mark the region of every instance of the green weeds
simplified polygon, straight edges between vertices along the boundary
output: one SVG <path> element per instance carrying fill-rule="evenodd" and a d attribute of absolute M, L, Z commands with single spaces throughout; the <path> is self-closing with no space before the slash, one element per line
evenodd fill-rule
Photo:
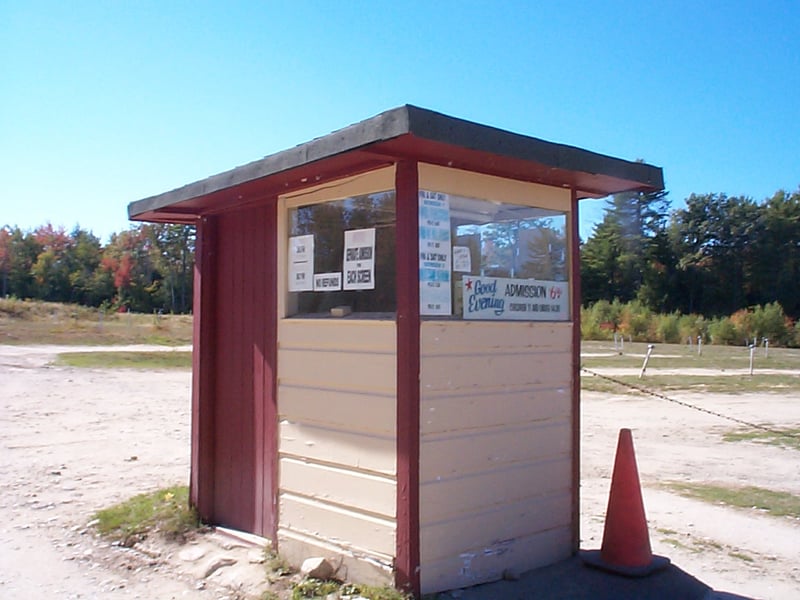
<path fill-rule="evenodd" d="M 148 370 L 169 369 L 190 369 L 192 365 L 192 353 L 181 351 L 134 352 L 122 351 L 109 351 L 107 352 L 74 352 L 60 353 L 55 361 L 56 365 L 83 368 L 111 369 L 116 368 L 127 368 Z"/>
<path fill-rule="evenodd" d="M 187 486 L 176 486 L 149 493 L 140 494 L 113 506 L 99 511 L 94 515 L 98 532 L 105 537 L 119 542 L 124 546 L 131 546 L 153 534 L 158 534 L 170 540 L 183 541 L 189 533 L 201 528 L 201 524 L 196 512 L 189 506 Z"/>
<path fill-rule="evenodd" d="M 720 504 L 740 508 L 756 509 L 777 517 L 786 516 L 800 520 L 800 497 L 787 492 L 776 491 L 754 486 L 738 487 L 733 487 L 716 484 L 676 482 L 665 483 L 667 488 L 689 498 L 697 499 L 714 504 Z"/>
<path fill-rule="evenodd" d="M 782 429 L 776 428 L 768 431 L 757 429 L 740 430 L 727 433 L 723 435 L 723 440 L 729 442 L 749 441 L 771 445 L 794 450 L 800 450 L 800 429 Z"/>

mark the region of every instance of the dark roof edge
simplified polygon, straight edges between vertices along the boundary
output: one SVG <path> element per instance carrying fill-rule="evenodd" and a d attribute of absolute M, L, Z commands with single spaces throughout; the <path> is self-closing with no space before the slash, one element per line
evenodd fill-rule
<path fill-rule="evenodd" d="M 645 187 L 661 190 L 664 186 L 662 169 L 642 162 L 628 161 L 577 147 L 548 141 L 445 115 L 437 112 L 408 105 L 410 132 L 420 137 L 498 155 L 536 162 L 553 168 L 602 175 L 639 182 Z"/>
<path fill-rule="evenodd" d="M 167 192 L 132 202 L 128 206 L 129 219 L 142 214 L 281 172 L 362 147 L 408 134 L 424 139 L 497 155 L 535 162 L 551 168 L 612 177 L 641 184 L 642 189 L 660 190 L 664 188 L 662 169 L 640 162 L 633 162 L 566 145 L 545 141 L 540 139 L 453 117 L 411 105 L 403 105 L 297 146 Z"/>
<path fill-rule="evenodd" d="M 146 212 L 160 209 L 173 204 L 201 196 L 284 171 L 377 142 L 393 138 L 408 133 L 408 106 L 401 106 L 286 150 L 268 156 L 167 192 L 132 202 L 128 206 L 129 219 Z"/>

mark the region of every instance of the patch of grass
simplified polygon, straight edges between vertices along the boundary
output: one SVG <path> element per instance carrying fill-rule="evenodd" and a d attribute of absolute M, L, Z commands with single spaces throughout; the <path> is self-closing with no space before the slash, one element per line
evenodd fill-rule
<path fill-rule="evenodd" d="M 688 546 L 679 540 L 675 538 L 662 538 L 662 541 L 667 544 L 669 544 L 674 548 L 680 548 L 687 551 L 693 551 L 691 547 Z"/>
<path fill-rule="evenodd" d="M 771 431 L 752 429 L 740 430 L 729 432 L 723 435 L 723 440 L 728 442 L 749 441 L 782 447 L 795 450 L 800 450 L 800 429 L 787 429 L 775 428 Z"/>
<path fill-rule="evenodd" d="M 52 344 L 77 345 L 145 344 L 174 345 L 190 344 L 192 339 L 192 315 L 162 315 L 108 312 L 104 310 L 76 305 L 7 298 L 0 298 L 0 344 Z"/>
<path fill-rule="evenodd" d="M 113 351 L 106 352 L 70 352 L 58 354 L 55 364 L 65 366 L 84 368 L 127 368 L 153 370 L 160 369 L 190 369 L 192 365 L 192 353 L 180 351 L 133 352 Z"/>
<path fill-rule="evenodd" d="M 410 600 L 410 596 L 394 588 L 386 586 L 372 586 L 351 584 L 347 584 L 340 589 L 343 594 L 360 596 L 369 600 Z"/>
<path fill-rule="evenodd" d="M 349 583 L 344 583 L 334 580 L 322 580 L 309 578 L 293 585 L 291 600 L 302 600 L 318 598 L 324 598 L 330 594 L 337 594 L 341 596 L 356 596 L 372 600 L 411 600 L 411 596 L 389 586 L 372 586 Z"/>
<path fill-rule="evenodd" d="M 267 576 L 270 581 L 274 581 L 281 577 L 287 576 L 293 574 L 294 570 L 285 558 L 284 558 L 268 546 L 264 551 L 264 564 L 267 572 Z"/>
<path fill-rule="evenodd" d="M 340 582 L 331 580 L 322 580 L 311 578 L 307 578 L 293 586 L 291 600 L 299 600 L 319 598 L 323 598 L 329 594 L 339 591 L 342 585 Z"/>
<path fill-rule="evenodd" d="M 632 375 L 614 375 L 613 378 L 625 384 L 663 392 L 687 390 L 718 393 L 795 392 L 800 391 L 800 376 L 793 375 L 761 374 L 756 373 L 752 376 L 725 375 L 717 376 L 689 375 L 667 375 L 647 374 L 642 379 Z M 581 386 L 582 390 L 618 393 L 622 390 L 631 391 L 629 387 L 584 373 L 581 378 Z"/>
<path fill-rule="evenodd" d="M 130 546 L 145 539 L 152 534 L 158 534 L 170 540 L 183 541 L 189 533 L 199 529 L 201 523 L 194 509 L 189 505 L 188 494 L 188 486 L 174 486 L 149 493 L 140 494 L 111 507 L 98 511 L 94 516 L 97 530 L 100 534 L 125 546 Z"/>
<path fill-rule="evenodd" d="M 715 504 L 721 504 L 741 508 L 753 508 L 763 511 L 772 516 L 788 516 L 796 519 L 800 518 L 800 497 L 790 493 L 770 490 L 754 486 L 738 487 L 732 487 L 715 484 L 708 484 L 677 482 L 666 483 L 667 488 L 676 492 L 683 496 L 696 499 Z"/>
<path fill-rule="evenodd" d="M 695 368 L 715 369 L 722 371 L 734 369 L 744 369 L 749 367 L 749 348 L 743 346 L 703 345 L 702 354 L 698 356 L 696 346 L 690 347 L 684 344 L 668 344 L 656 343 L 647 369 L 667 368 L 672 369 Z M 612 342 L 583 341 L 581 345 L 582 363 L 588 368 L 619 367 L 640 369 L 647 350 L 648 343 L 625 343 L 623 355 L 614 351 Z M 756 371 L 760 368 L 781 369 L 800 369 L 800 349 L 788 348 L 770 347 L 768 356 L 764 356 L 764 348 L 756 348 L 754 356 L 754 363 Z"/>
<path fill-rule="evenodd" d="M 745 562 L 753 562 L 756 560 L 750 556 L 740 552 L 735 551 L 731 551 L 727 554 L 733 558 L 741 560 Z"/>
<path fill-rule="evenodd" d="M 607 393 L 625 393 L 638 394 L 639 392 L 604 378 L 591 375 L 587 373 L 581 373 L 580 383 L 582 391 L 591 391 Z M 625 379 L 620 377 L 614 377 L 614 379 Z"/>

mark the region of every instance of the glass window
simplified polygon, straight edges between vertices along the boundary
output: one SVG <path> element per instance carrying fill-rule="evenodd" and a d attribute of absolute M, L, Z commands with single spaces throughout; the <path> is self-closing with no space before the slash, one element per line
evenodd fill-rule
<path fill-rule="evenodd" d="M 395 259 L 395 191 L 385 191 L 292 208 L 288 210 L 289 225 L 288 282 L 289 298 L 287 315 L 316 316 L 344 316 L 355 314 L 377 318 L 393 318 L 396 307 Z"/>
<path fill-rule="evenodd" d="M 424 191 L 420 191 L 420 264 L 421 314 L 429 316 L 449 314 L 457 318 L 503 320 L 569 320 L 568 284 L 567 221 L 566 212 Z M 442 245 L 441 223 L 449 216 L 449 239 Z M 448 268 L 449 274 L 433 275 L 425 271 L 435 271 L 437 257 L 441 268 Z M 449 246 L 450 256 L 436 251 L 442 246 Z M 448 280 L 446 287 L 438 282 Z"/>

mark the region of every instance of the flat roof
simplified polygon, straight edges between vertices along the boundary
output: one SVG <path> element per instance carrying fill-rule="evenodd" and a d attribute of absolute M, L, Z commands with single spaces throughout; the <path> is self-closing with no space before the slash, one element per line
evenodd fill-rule
<path fill-rule="evenodd" d="M 200 215 L 220 212 L 324 181 L 385 166 L 400 160 L 413 160 L 521 180 L 575 189 L 578 198 L 601 197 L 625 191 L 658 191 L 664 188 L 662 168 L 640 162 L 624 160 L 568 145 L 555 143 L 457 118 L 406 104 L 314 140 L 158 195 L 131 202 L 128 206 L 129 219 L 146 221 L 190 223 Z"/>

